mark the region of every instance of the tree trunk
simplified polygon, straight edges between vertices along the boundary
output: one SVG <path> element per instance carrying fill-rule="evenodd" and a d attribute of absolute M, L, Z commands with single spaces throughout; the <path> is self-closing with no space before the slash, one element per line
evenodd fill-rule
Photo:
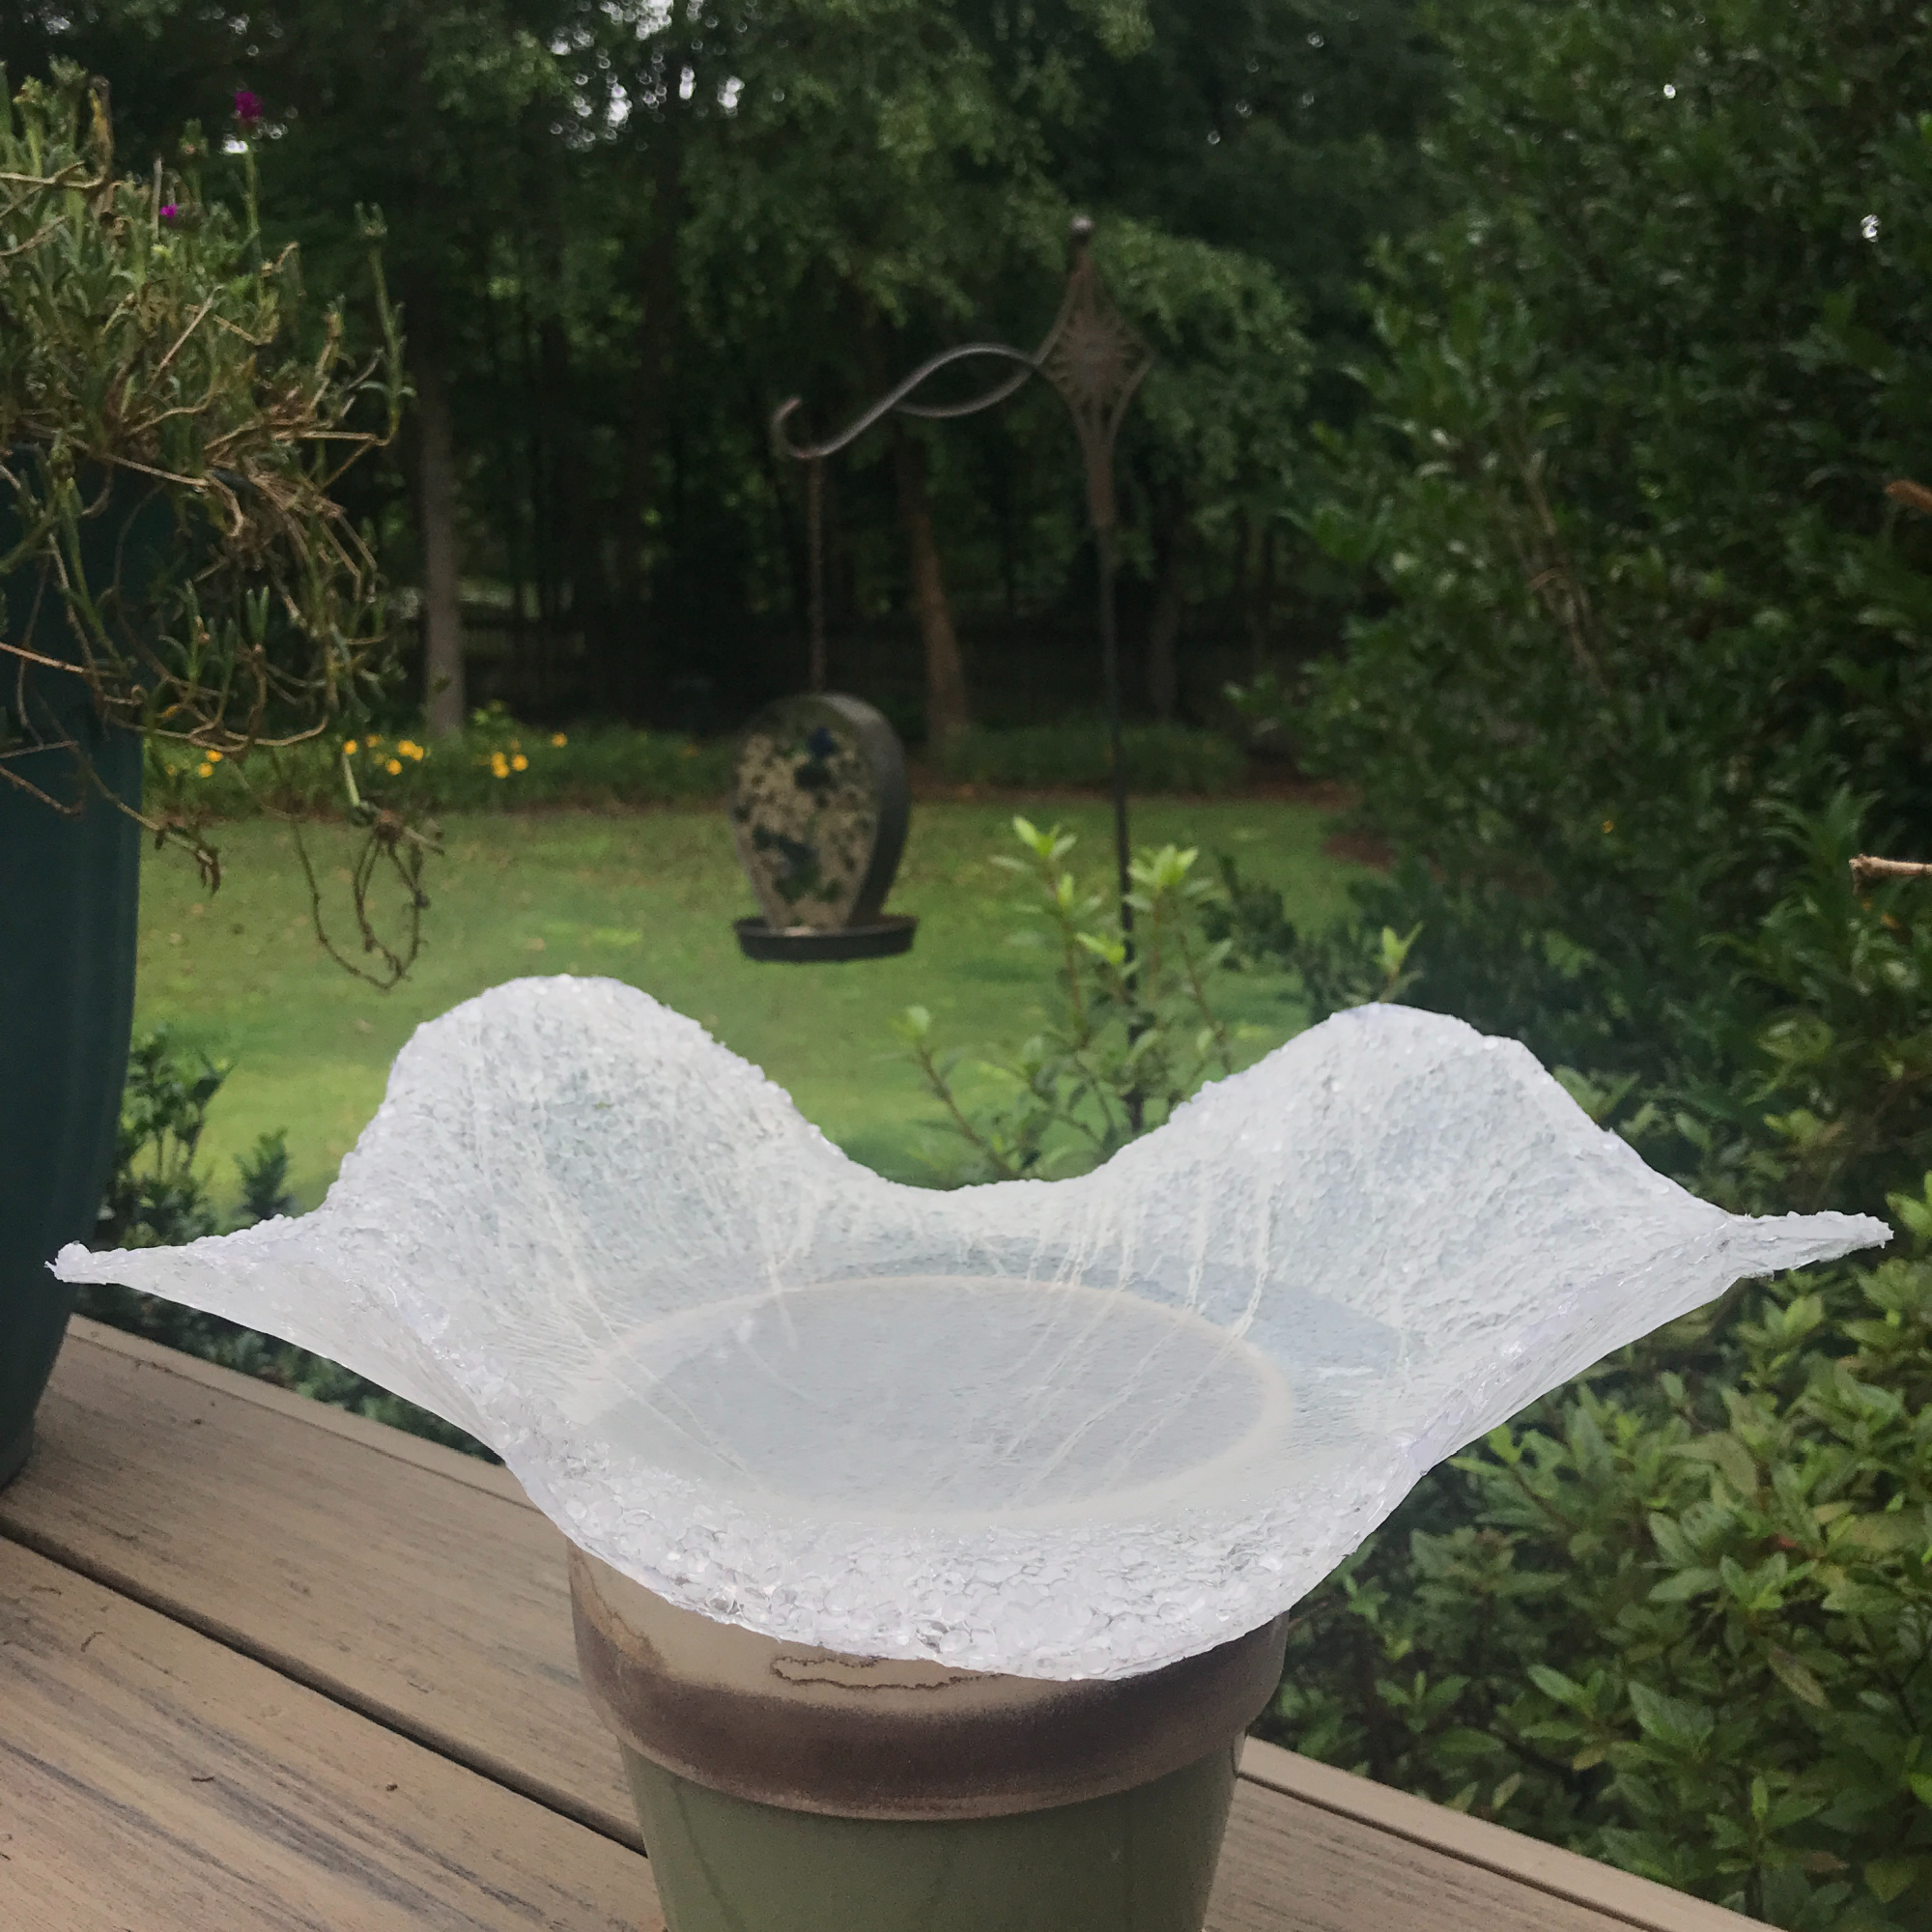
<path fill-rule="evenodd" d="M 1150 700 L 1156 719 L 1163 724 L 1172 723 L 1178 707 L 1179 688 L 1177 646 L 1183 614 L 1182 573 L 1187 532 L 1183 513 L 1178 507 L 1170 527 L 1153 606 L 1148 622 L 1145 668 Z"/>
<path fill-rule="evenodd" d="M 927 741 L 936 749 L 970 726 L 971 717 L 962 657 L 946 591 L 927 488 L 926 456 L 923 445 L 895 422 L 893 429 L 893 455 L 898 506 L 908 548 L 914 605 L 923 646 L 926 689 Z"/>
<path fill-rule="evenodd" d="M 456 524 L 456 473 L 452 419 L 442 373 L 432 355 L 417 348 L 412 359 L 417 410 L 416 502 L 422 561 L 422 614 L 427 727 L 431 736 L 446 736 L 461 730 L 466 716 L 461 609 L 461 572 Z"/>
<path fill-rule="evenodd" d="M 1275 532 L 1271 525 L 1255 526 L 1243 523 L 1249 528 L 1253 562 L 1248 582 L 1248 619 L 1251 675 L 1259 677 L 1269 668 L 1275 576 Z"/>
<path fill-rule="evenodd" d="M 653 538 L 662 465 L 671 452 L 670 397 L 681 327 L 680 247 L 685 200 L 682 168 L 693 106 L 704 82 L 705 64 L 694 44 L 691 0 L 670 0 L 662 71 L 664 90 L 661 105 L 650 123 L 646 152 L 648 194 L 644 226 L 634 242 L 633 292 L 640 313 L 635 335 L 637 354 L 624 398 L 620 439 L 621 489 L 613 584 L 616 608 L 605 643 L 609 674 L 606 685 L 629 719 L 642 718 L 650 693 L 650 574 L 647 554 Z M 688 66 L 697 76 L 688 102 L 677 81 Z"/>

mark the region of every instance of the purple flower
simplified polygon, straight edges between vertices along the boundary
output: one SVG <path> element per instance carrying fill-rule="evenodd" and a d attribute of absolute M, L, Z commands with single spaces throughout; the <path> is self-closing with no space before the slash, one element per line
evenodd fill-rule
<path fill-rule="evenodd" d="M 160 219 L 164 222 L 171 223 L 177 219 L 181 212 L 177 204 L 170 202 L 161 206 L 159 213 Z"/>
<path fill-rule="evenodd" d="M 263 103 L 260 97 L 248 89 L 237 89 L 234 98 L 234 109 L 236 118 L 246 132 L 253 132 L 263 116 Z"/>

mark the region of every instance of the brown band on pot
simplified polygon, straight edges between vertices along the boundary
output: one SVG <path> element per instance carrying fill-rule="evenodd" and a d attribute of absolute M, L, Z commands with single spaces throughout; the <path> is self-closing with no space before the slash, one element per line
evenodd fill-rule
<path fill-rule="evenodd" d="M 1285 1645 L 1284 1618 L 1201 1655 L 1129 1679 L 1061 1682 L 964 1671 L 934 1663 L 858 1658 L 780 1641 L 675 1607 L 596 1559 L 572 1548 L 570 1568 L 578 1655 L 586 1689 L 609 1725 L 635 1750 L 679 1776 L 731 1795 L 790 1809 L 864 1818 L 913 1820 L 999 1816 L 1089 1800 L 1138 1786 L 1228 1747 L 1262 1710 L 1277 1689 Z"/>

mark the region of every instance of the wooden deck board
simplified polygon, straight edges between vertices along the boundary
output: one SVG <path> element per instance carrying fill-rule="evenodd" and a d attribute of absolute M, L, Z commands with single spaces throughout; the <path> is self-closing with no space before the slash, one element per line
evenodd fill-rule
<path fill-rule="evenodd" d="M 0 1495 L 1 1531 L 637 1849 L 642 1845 L 614 1747 L 578 1686 L 562 1537 L 498 1468 L 90 1325 L 76 1322 L 37 1422 L 37 1445 L 24 1476 Z M 290 1425 L 264 1427 L 265 1412 Z"/>
<path fill-rule="evenodd" d="M 1361 1819 L 1289 1801 L 1245 1777 L 1240 1782 L 1210 1906 L 1209 1932 L 1503 1932 L 1503 1928 L 1536 1928 L 1536 1932 L 1628 1932 L 1628 1923 L 1460 1860 L 1388 1836 Z"/>
<path fill-rule="evenodd" d="M 225 1656 L 258 1698 L 267 1685 L 330 1712 L 323 1730 L 345 1741 L 367 1737 L 495 1792 L 512 1819 L 532 1812 L 640 1871 L 639 1834 L 611 1747 L 577 1684 L 561 1538 L 503 1471 L 116 1333 L 77 1321 L 42 1411 L 39 1446 L 24 1475 L 0 1497 L 0 1532 L 138 1619 L 175 1631 L 213 1690 Z M 1211 1932 L 1740 1932 L 1749 1921 L 1591 1861 L 1251 1741 L 1208 1923 Z M 112 1916 L 97 1922 L 164 1932 L 208 1925 L 312 1925 L 302 1917 Z M 110 1790 L 111 1749 L 103 1732 L 86 1776 Z M 440 1837 L 425 1829 L 418 1849 L 463 1843 L 452 1810 Z M 0 1925 L 43 1923 L 5 1911 L 9 1865 L 0 1861 Z M 137 1829 L 124 1824 L 128 1863 L 149 1856 Z M 401 1921 L 330 1916 L 330 1931 Z M 98 1921 L 82 1916 L 43 1921 L 80 1932 Z M 569 1925 L 603 1926 L 596 1902 Z M 277 1775 L 263 1732 L 261 1777 Z M 13 1741 L 12 1719 L 0 1714 L 0 1749 Z M 79 1666 L 63 1695 L 83 1696 Z"/>
<path fill-rule="evenodd" d="M 1258 1741 L 1249 1739 L 1243 1750 L 1243 1781 L 1294 1801 L 1298 1807 L 1327 1813 L 1377 1833 L 1386 1861 L 1399 1863 L 1411 1855 L 1402 1847 L 1414 1847 L 1428 1870 L 1440 1870 L 1438 1854 L 1508 1881 L 1515 1893 L 1530 1887 L 1557 1903 L 1588 1907 L 1592 1925 L 1607 1919 L 1652 1932 L 1744 1932 L 1753 1921 L 1650 1881 Z M 1296 1828 L 1312 1835 L 1316 1829 L 1311 1820 Z M 1552 1916 L 1551 1926 L 1572 1922 Z"/>
<path fill-rule="evenodd" d="M 0 1540 L 0 1923 L 11 1932 L 186 1932 L 189 1927 L 269 1932 L 628 1932 L 663 1926 L 642 1857 L 351 1713 L 245 1658 L 17 1545 Z"/>

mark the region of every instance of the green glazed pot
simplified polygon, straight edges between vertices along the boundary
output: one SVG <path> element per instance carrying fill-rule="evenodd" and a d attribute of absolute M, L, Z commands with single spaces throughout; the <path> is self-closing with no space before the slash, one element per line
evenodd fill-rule
<path fill-rule="evenodd" d="M 589 1695 L 618 1739 L 669 1932 L 1201 1932 L 1232 1797 L 1240 1735 L 1277 1688 L 1286 1634 L 1279 1621 L 1203 1656 L 1126 1681 L 1054 1683 L 842 1655 L 776 1641 L 675 1608 L 595 1559 L 573 1550 L 570 1571 L 580 1663 Z"/>
<path fill-rule="evenodd" d="M 1201 1932 L 1234 1787 L 1236 1752 L 1231 1744 L 1193 1765 L 1123 1793 L 1044 1810 L 978 1819 L 939 1821 L 848 1819 L 753 1804 L 678 1776 L 625 1746 L 622 1754 L 669 1932 Z"/>
<path fill-rule="evenodd" d="M 80 678 L 0 656 L 0 716 L 10 752 L 29 731 L 71 736 L 83 746 L 110 798 L 80 782 L 71 752 L 43 750 L 6 757 L 5 771 L 77 810 L 67 814 L 0 778 L 0 1487 L 16 1475 L 31 1447 L 33 1416 L 65 1333 L 73 1294 L 46 1271 L 57 1249 L 92 1234 L 113 1154 L 132 1016 L 140 829 L 112 800 L 139 807 L 143 750 L 137 734 L 103 725 Z M 72 646 L 58 599 L 36 598 L 25 575 L 3 583 L 7 638 L 49 658 L 71 659 Z M 173 524 L 145 511 L 117 526 L 122 540 L 139 520 L 163 540 Z M 0 513 L 0 553 L 15 541 L 10 518 Z"/>

